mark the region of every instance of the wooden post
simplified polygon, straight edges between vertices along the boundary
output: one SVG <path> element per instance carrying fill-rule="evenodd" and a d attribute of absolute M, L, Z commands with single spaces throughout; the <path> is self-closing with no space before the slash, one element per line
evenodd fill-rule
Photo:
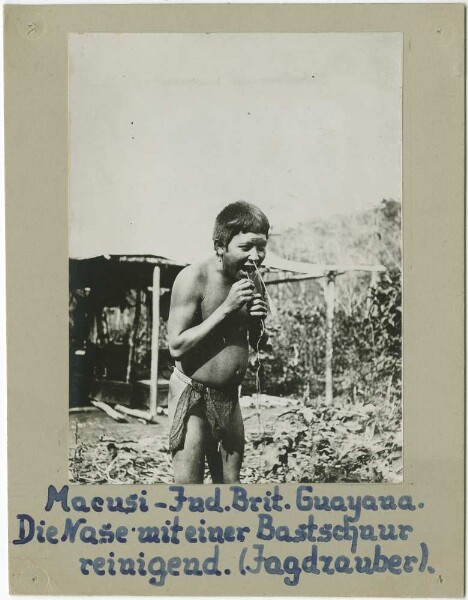
<path fill-rule="evenodd" d="M 141 289 L 139 283 L 136 290 L 135 309 L 134 320 L 131 333 L 129 339 L 129 354 L 126 377 L 126 383 L 134 383 L 135 378 L 136 364 L 135 356 L 136 354 L 136 347 L 141 311 Z"/>
<path fill-rule="evenodd" d="M 325 398 L 327 404 L 332 404 L 333 400 L 333 375 L 332 370 L 333 348 L 333 324 L 334 316 L 335 294 L 335 282 L 336 272 L 329 272 L 326 277 L 326 280 L 324 286 L 324 292 L 326 303 L 326 340 L 325 363 L 325 377 L 326 381 Z"/>
<path fill-rule="evenodd" d="M 136 358 L 136 354 L 138 339 L 138 331 L 141 318 L 141 295 L 142 291 L 139 283 L 136 292 L 135 319 L 134 323 L 133 348 L 132 361 L 131 365 L 130 378 L 130 382 L 134 383 L 136 379 L 136 369 L 137 363 Z"/>
<path fill-rule="evenodd" d="M 366 303 L 367 311 L 369 315 L 372 308 L 372 299 L 373 293 L 378 286 L 380 279 L 380 273 L 377 271 L 371 271 L 371 276 Z"/>
<path fill-rule="evenodd" d="M 150 401 L 149 411 L 152 418 L 156 417 L 157 411 L 157 398 L 158 376 L 159 335 L 160 315 L 160 267 L 156 265 L 153 272 L 152 295 L 152 325 L 151 348 Z"/>

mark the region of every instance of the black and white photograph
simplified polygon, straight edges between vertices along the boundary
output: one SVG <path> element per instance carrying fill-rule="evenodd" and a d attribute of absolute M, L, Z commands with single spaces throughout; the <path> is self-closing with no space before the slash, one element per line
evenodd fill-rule
<path fill-rule="evenodd" d="M 69 482 L 78 484 L 403 483 L 402 304 L 402 33 L 163 33 L 113 34 L 87 33 L 68 36 L 69 84 Z"/>

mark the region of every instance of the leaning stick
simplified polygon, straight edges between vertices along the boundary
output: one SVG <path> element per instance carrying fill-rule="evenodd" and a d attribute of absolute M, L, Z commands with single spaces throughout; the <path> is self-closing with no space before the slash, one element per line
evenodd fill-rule
<path fill-rule="evenodd" d="M 115 406 L 115 410 L 126 415 L 133 417 L 139 420 L 143 420 L 145 423 L 154 421 L 151 414 L 147 411 L 137 409 L 133 409 L 117 404 Z"/>
<path fill-rule="evenodd" d="M 91 400 L 91 404 L 104 412 L 113 419 L 120 422 L 129 422 L 127 418 L 121 413 L 115 410 L 108 405 L 103 402 L 96 400 Z"/>

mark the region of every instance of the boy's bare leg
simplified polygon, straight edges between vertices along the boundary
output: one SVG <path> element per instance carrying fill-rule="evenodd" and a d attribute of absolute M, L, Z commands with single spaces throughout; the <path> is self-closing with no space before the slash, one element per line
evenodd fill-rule
<path fill-rule="evenodd" d="M 228 452 L 222 445 L 221 453 L 223 472 L 223 483 L 238 483 L 243 459 L 245 439 L 244 430 L 244 425 L 239 403 L 237 402 L 231 417 L 231 426 L 230 437 L 228 445 Z"/>
<path fill-rule="evenodd" d="M 184 447 L 173 455 L 174 481 L 179 484 L 203 483 L 204 479 L 205 455 L 208 463 L 213 483 L 238 483 L 243 457 L 245 440 L 244 435 L 244 426 L 240 407 L 237 402 L 231 417 L 231 428 L 228 443 L 228 452 L 221 444 L 221 452 L 218 451 L 218 445 L 211 435 L 207 421 L 198 415 L 190 415 L 188 420 Z"/>
<path fill-rule="evenodd" d="M 177 484 L 203 483 L 204 479 L 205 451 L 207 428 L 206 424 L 202 418 L 196 415 L 190 415 L 188 420 L 187 425 L 184 447 L 173 454 L 173 461 L 174 479 Z"/>
<path fill-rule="evenodd" d="M 211 435 L 209 437 L 211 438 L 208 442 L 206 446 L 206 456 L 212 480 L 213 483 L 223 483 L 223 463 L 221 454 L 218 450 L 218 444 Z"/>

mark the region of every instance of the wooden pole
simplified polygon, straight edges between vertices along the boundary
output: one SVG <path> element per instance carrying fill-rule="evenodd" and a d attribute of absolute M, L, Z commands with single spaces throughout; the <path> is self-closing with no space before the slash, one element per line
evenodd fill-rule
<path fill-rule="evenodd" d="M 133 383 L 136 379 L 136 372 L 137 362 L 136 358 L 137 354 L 138 334 L 138 331 L 141 318 L 141 298 L 142 290 L 139 284 L 136 291 L 137 294 L 136 299 L 135 313 L 134 336 L 133 340 L 134 344 L 131 367 L 130 380 Z"/>
<path fill-rule="evenodd" d="M 160 267 L 156 265 L 153 272 L 152 297 L 152 325 L 151 348 L 150 402 L 149 411 L 151 418 L 156 417 L 157 411 L 157 397 L 158 375 L 159 336 L 160 314 Z"/>
<path fill-rule="evenodd" d="M 136 346 L 138 339 L 138 331 L 141 314 L 141 289 L 139 283 L 136 290 L 135 309 L 134 320 L 129 341 L 129 359 L 127 368 L 126 381 L 128 383 L 135 381 L 136 362 Z"/>
<path fill-rule="evenodd" d="M 333 375 L 332 370 L 333 348 L 333 324 L 334 316 L 335 294 L 335 272 L 328 272 L 324 286 L 324 292 L 326 303 L 326 341 L 325 364 L 325 377 L 326 381 L 325 398 L 327 404 L 332 404 L 333 400 Z"/>
<path fill-rule="evenodd" d="M 378 286 L 380 279 L 380 273 L 378 272 L 373 271 L 372 273 L 371 271 L 371 278 L 366 302 L 367 310 L 368 314 L 369 314 L 372 308 L 372 299 L 373 293 Z"/>

